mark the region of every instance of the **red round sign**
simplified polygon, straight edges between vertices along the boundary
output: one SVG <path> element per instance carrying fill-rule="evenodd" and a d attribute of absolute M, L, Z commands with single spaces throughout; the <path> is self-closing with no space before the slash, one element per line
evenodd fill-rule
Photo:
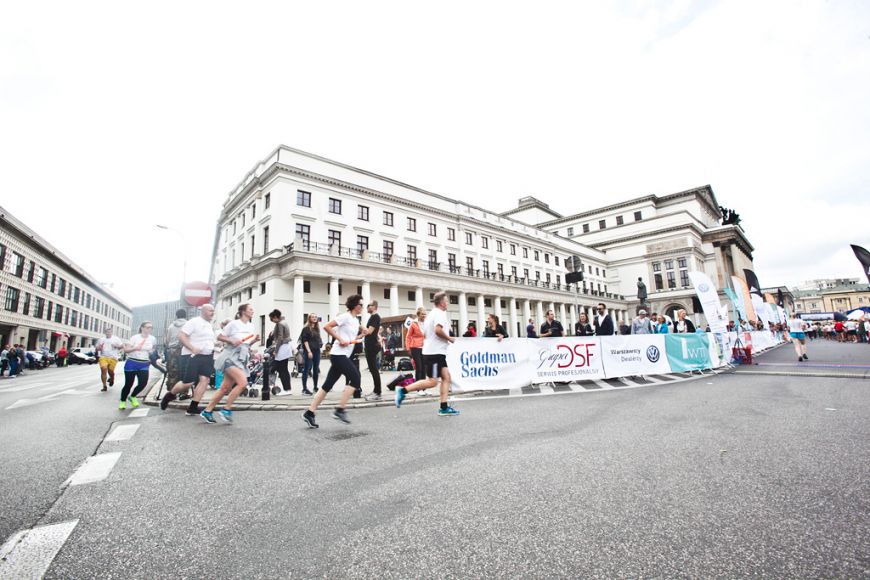
<path fill-rule="evenodd" d="M 182 297 L 189 305 L 197 307 L 210 303 L 212 300 L 212 291 L 208 283 L 196 281 L 185 284 L 183 288 Z"/>

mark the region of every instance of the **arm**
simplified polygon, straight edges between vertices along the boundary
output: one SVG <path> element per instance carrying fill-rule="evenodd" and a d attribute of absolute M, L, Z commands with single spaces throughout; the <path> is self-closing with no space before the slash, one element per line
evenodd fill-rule
<path fill-rule="evenodd" d="M 347 341 L 342 340 L 334 330 L 337 325 L 335 318 L 327 323 L 324 327 L 324 331 L 337 342 L 341 346 L 343 347 L 351 344 Z"/>
<path fill-rule="evenodd" d="M 182 331 L 178 335 L 179 342 L 185 347 L 190 350 L 193 355 L 197 355 L 201 353 L 201 349 L 195 348 L 190 341 L 189 335 Z"/>
<path fill-rule="evenodd" d="M 455 343 L 455 338 L 450 336 L 447 332 L 444 331 L 443 326 L 439 324 L 435 326 L 435 334 L 439 337 L 451 343 Z"/>

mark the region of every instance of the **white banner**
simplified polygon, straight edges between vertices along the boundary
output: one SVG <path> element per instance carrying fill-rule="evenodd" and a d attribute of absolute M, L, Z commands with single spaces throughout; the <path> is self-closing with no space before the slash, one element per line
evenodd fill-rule
<path fill-rule="evenodd" d="M 657 374 L 666 374 L 670 372 L 670 366 L 666 355 L 664 335 L 656 334 L 652 335 L 617 335 L 600 337 L 603 365 L 607 377 L 614 377 Z"/>
<path fill-rule="evenodd" d="M 545 338 L 532 342 L 537 352 L 534 361 L 536 368 L 536 383 L 598 379 L 605 379 L 600 341 L 597 337 L 565 337 L 563 338 Z"/>
<path fill-rule="evenodd" d="M 697 294 L 711 331 L 715 333 L 723 333 L 727 331 L 727 309 L 723 308 L 720 302 L 717 290 L 714 284 L 706 274 L 698 271 L 690 271 L 688 273 Z"/>
<path fill-rule="evenodd" d="M 528 386 L 532 384 L 535 374 L 533 340 L 518 338 L 510 338 L 499 341 L 494 338 L 457 338 L 454 344 L 448 348 L 447 361 L 454 389 L 458 391 L 506 389 Z"/>

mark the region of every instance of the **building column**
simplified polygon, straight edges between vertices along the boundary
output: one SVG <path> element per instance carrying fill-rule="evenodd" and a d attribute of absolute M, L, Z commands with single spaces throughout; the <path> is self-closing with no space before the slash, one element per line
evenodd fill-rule
<path fill-rule="evenodd" d="M 566 312 L 564 303 L 560 303 L 558 308 L 558 312 L 559 320 L 563 325 L 563 327 L 567 330 L 568 327 L 572 326 L 570 322 L 566 323 L 566 318 L 565 316 Z"/>
<path fill-rule="evenodd" d="M 536 308 L 535 329 L 536 333 L 539 332 L 540 328 L 543 323 L 544 319 L 543 303 L 540 301 L 536 301 Z"/>
<path fill-rule="evenodd" d="M 339 314 L 339 278 L 331 278 L 329 282 L 329 305 L 328 320 L 334 320 Z"/>
<path fill-rule="evenodd" d="M 510 320 L 511 328 L 508 334 L 512 337 L 522 337 L 521 331 L 522 325 L 518 325 L 518 314 L 516 305 L 516 301 L 513 297 L 509 297 L 509 304 Z"/>
<path fill-rule="evenodd" d="M 304 278 L 300 275 L 295 275 L 293 281 L 293 299 L 291 320 L 289 325 L 291 336 L 299 336 L 304 325 L 305 310 L 304 309 Z"/>
<path fill-rule="evenodd" d="M 415 296 L 416 308 L 424 307 L 424 299 L 423 288 L 418 286 L 415 291 Z"/>
<path fill-rule="evenodd" d="M 478 335 L 481 335 L 483 330 L 485 326 L 486 319 L 485 306 L 485 299 L 484 295 L 480 294 L 478 296 L 478 306 L 477 329 Z"/>
<path fill-rule="evenodd" d="M 501 297 L 496 295 L 493 299 L 494 313 L 499 320 L 501 324 L 504 324 L 503 318 L 503 314 L 501 306 Z"/>
<path fill-rule="evenodd" d="M 571 304 L 569 307 L 570 324 L 567 326 L 570 335 L 574 335 L 574 327 L 575 323 L 579 320 L 579 316 L 577 312 L 575 304 Z"/>
<path fill-rule="evenodd" d="M 464 333 L 469 321 L 468 320 L 467 297 L 466 292 L 460 292 L 459 297 L 459 334 Z"/>
<path fill-rule="evenodd" d="M 399 309 L 399 286 L 396 284 L 392 284 L 390 288 L 390 306 L 391 316 L 397 316 L 400 314 Z"/>

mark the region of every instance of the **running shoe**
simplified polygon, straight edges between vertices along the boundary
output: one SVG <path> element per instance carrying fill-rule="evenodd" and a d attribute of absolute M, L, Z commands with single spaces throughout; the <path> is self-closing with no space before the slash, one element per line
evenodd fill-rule
<path fill-rule="evenodd" d="M 350 424 L 350 420 L 348 419 L 346 411 L 343 409 L 335 409 L 332 414 L 332 418 L 333 418 L 346 424 Z"/>
<path fill-rule="evenodd" d="M 101 389 L 102 392 L 106 392 L 108 390 L 107 387 L 103 386 Z"/>
<path fill-rule="evenodd" d="M 438 414 L 440 416 L 453 416 L 461 414 L 459 411 L 452 407 L 448 406 L 448 407 L 443 409 L 439 409 Z"/>
<path fill-rule="evenodd" d="M 307 395 L 309 396 L 314 394 L 309 390 L 305 389 L 304 389 L 302 392 L 303 395 Z"/>
<path fill-rule="evenodd" d="M 114 378 L 110 378 L 108 381 L 108 386 L 111 387 L 114 385 Z"/>
<path fill-rule="evenodd" d="M 383 398 L 382 398 L 381 394 L 380 394 L 373 393 L 365 397 L 366 402 L 367 401 L 382 401 Z"/>
<path fill-rule="evenodd" d="M 176 395 L 168 391 L 162 398 L 160 402 L 160 408 L 165 411 L 168 407 L 171 402 L 176 399 Z"/>
<path fill-rule="evenodd" d="M 232 410 L 225 409 L 221 409 L 219 413 L 219 415 L 222 419 L 223 420 L 228 423 L 232 423 L 233 421 L 233 414 Z"/>
<path fill-rule="evenodd" d="M 407 395 L 407 392 L 405 388 L 397 385 L 396 391 L 395 402 L 397 408 L 400 408 L 402 402 Z"/>
<path fill-rule="evenodd" d="M 303 414 L 302 418 L 305 423 L 309 426 L 309 428 L 315 429 L 319 427 L 315 421 L 315 413 L 307 409 Z"/>
<path fill-rule="evenodd" d="M 135 408 L 139 407 L 139 403 L 138 399 L 134 396 L 132 396 L 128 399 L 130 402 L 132 407 Z"/>
<path fill-rule="evenodd" d="M 808 356 L 805 354 L 804 353 L 802 358 L 805 360 L 808 360 Z"/>
<path fill-rule="evenodd" d="M 188 416 L 194 416 L 199 415 L 201 411 L 198 407 L 194 408 L 188 408 L 185 413 Z"/>
<path fill-rule="evenodd" d="M 208 423 L 212 424 L 216 423 L 216 421 L 213 416 L 213 412 L 208 412 L 210 411 L 203 410 L 200 414 L 201 417 Z"/>
<path fill-rule="evenodd" d="M 127 406 L 125 401 L 121 401 L 119 404 L 118 409 L 121 410 L 126 410 Z"/>

